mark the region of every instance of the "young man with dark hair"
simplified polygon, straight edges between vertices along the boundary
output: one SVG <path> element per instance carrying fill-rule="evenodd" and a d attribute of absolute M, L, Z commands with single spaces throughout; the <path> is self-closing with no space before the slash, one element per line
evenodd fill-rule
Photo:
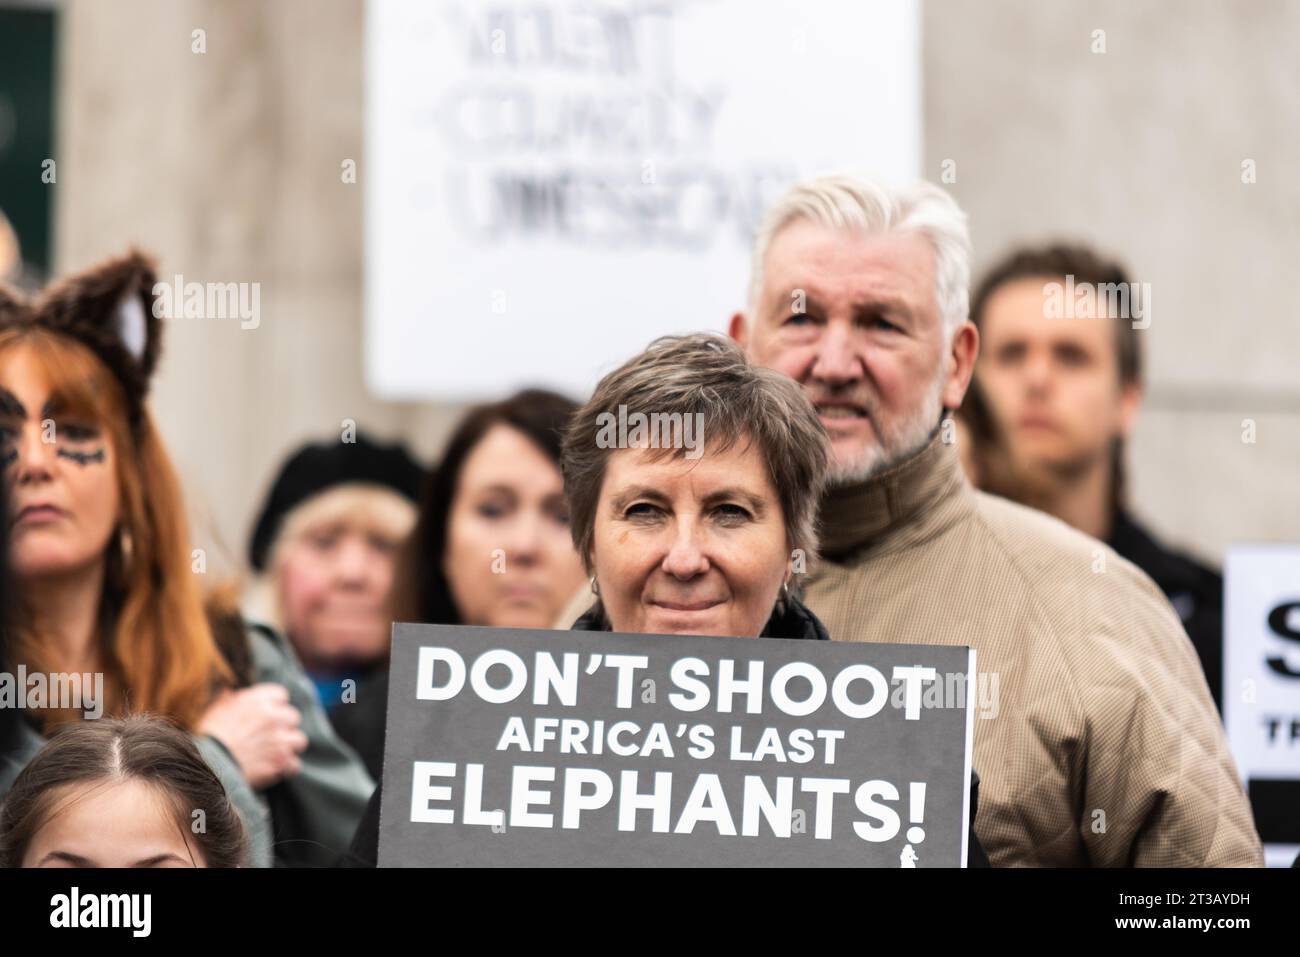
<path fill-rule="evenodd" d="M 1221 644 L 1222 580 L 1218 572 L 1157 542 L 1131 515 L 1126 504 L 1125 448 L 1143 398 L 1141 335 L 1149 321 L 1149 302 L 1121 265 L 1084 246 L 1061 244 L 1019 249 L 996 264 L 976 287 L 970 313 L 983 343 L 972 386 L 959 414 L 973 438 L 967 464 L 978 487 L 1047 512 L 1105 543 L 1147 573 L 1171 601 L 1195 647 L 1216 704 L 1221 708 Z"/>

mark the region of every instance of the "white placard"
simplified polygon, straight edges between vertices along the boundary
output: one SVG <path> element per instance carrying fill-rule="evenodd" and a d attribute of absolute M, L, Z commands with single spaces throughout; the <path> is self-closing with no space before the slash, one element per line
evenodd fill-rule
<path fill-rule="evenodd" d="M 1252 782 L 1296 780 L 1296 791 L 1300 794 L 1300 546 L 1262 545 L 1230 548 L 1225 565 L 1225 632 L 1223 709 L 1228 738 L 1238 769 L 1249 789 Z M 1300 845 L 1265 843 L 1270 866 L 1289 866 L 1300 851 Z M 1291 810 L 1300 822 L 1300 801 Z M 1260 825 L 1267 843 L 1267 829 Z"/>
<path fill-rule="evenodd" d="M 366 201 L 366 380 L 382 398 L 466 401 L 497 397 L 521 385 L 544 385 L 582 397 L 600 376 L 664 333 L 724 328 L 730 313 L 743 306 L 752 230 L 765 205 L 800 176 L 837 168 L 871 169 L 889 180 L 909 180 L 919 175 L 921 142 L 919 2 L 844 4 L 841 0 L 656 2 L 545 0 L 522 2 L 369 0 L 366 44 L 366 151 L 359 173 Z"/>

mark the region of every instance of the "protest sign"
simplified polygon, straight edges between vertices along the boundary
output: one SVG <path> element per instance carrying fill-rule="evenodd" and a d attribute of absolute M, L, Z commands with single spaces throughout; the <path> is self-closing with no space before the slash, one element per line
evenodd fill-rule
<path fill-rule="evenodd" d="M 959 866 L 965 863 L 973 706 L 974 652 L 961 647 L 671 636 L 399 624 L 394 629 L 379 855 L 380 866 L 663 866 Z"/>
<path fill-rule="evenodd" d="M 1300 546 L 1255 545 L 1230 548 L 1225 567 L 1225 627 L 1223 711 L 1229 743 L 1248 793 L 1268 866 L 1290 866 L 1300 851 L 1300 567 Z"/>

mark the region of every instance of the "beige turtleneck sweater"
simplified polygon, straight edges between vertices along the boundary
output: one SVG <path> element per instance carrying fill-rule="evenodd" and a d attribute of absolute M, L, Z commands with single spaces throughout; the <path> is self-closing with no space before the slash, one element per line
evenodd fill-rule
<path fill-rule="evenodd" d="M 1262 850 L 1250 810 L 1193 647 L 1166 599 L 1143 573 L 1103 544 L 1046 515 L 979 492 L 966 481 L 955 449 L 936 438 L 916 456 L 869 482 L 830 491 L 822 504 L 822 557 L 805 582 L 807 603 L 826 625 L 833 640 L 967 645 L 974 648 L 986 698 L 996 686 L 996 716 L 977 699 L 973 765 L 981 779 L 976 831 L 994 866 L 1262 866 Z"/>

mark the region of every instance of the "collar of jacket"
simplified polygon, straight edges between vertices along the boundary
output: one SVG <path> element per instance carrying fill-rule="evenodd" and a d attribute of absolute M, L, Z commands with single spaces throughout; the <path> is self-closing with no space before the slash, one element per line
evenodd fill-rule
<path fill-rule="evenodd" d="M 791 595 L 789 599 L 778 603 L 760 636 L 802 640 L 829 640 L 829 635 L 821 621 L 796 597 Z M 607 631 L 612 630 L 605 618 L 602 607 L 597 602 L 574 623 L 570 630 Z"/>
<path fill-rule="evenodd" d="M 905 461 L 863 482 L 831 488 L 823 497 L 820 510 L 822 555 L 831 560 L 841 559 L 867 548 L 882 549 L 889 546 L 914 544 L 935 535 L 970 510 L 973 492 L 961 467 L 955 444 L 944 444 L 941 432 L 937 432 L 924 448 Z"/>

